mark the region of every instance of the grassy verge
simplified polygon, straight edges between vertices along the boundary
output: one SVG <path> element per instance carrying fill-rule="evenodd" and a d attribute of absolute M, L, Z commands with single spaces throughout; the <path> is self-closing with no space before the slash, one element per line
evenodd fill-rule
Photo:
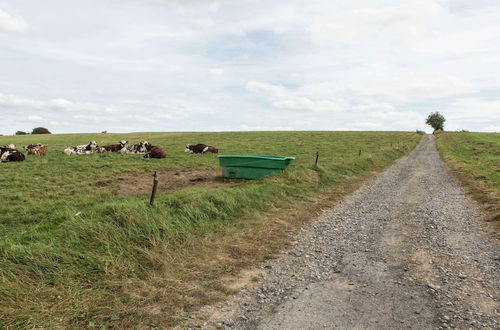
<path fill-rule="evenodd" d="M 461 133 L 447 133 L 439 134 L 437 140 L 438 147 L 442 156 L 447 162 L 455 175 L 475 200 L 478 201 L 488 215 L 487 220 L 495 222 L 497 227 L 500 225 L 500 134 L 496 133 L 474 133 L 465 132 Z"/>
<path fill-rule="evenodd" d="M 0 197 L 0 327 L 82 327 L 97 328 L 169 327 L 183 319 L 196 307 L 222 299 L 231 291 L 224 279 L 255 263 L 272 257 L 285 242 L 287 233 L 314 215 L 319 207 L 354 189 L 362 179 L 413 149 L 421 136 L 414 133 L 387 132 L 234 132 L 230 133 L 153 133 L 0 137 L 0 144 L 14 143 L 20 145 L 40 142 L 48 146 L 48 155 L 44 157 L 29 157 L 25 162 L 0 164 Z M 122 195 L 113 183 L 122 178 L 155 170 L 164 173 L 208 170 L 212 171 L 218 167 L 215 155 L 193 155 L 182 153 L 186 144 L 200 142 L 218 146 L 223 154 L 278 154 L 297 157 L 296 163 L 281 175 L 234 185 L 222 183 L 216 187 L 189 187 L 176 191 L 159 193 L 154 207 L 147 206 L 148 194 Z M 60 152 L 66 146 L 96 140 L 101 144 L 112 143 L 123 138 L 133 142 L 145 139 L 163 147 L 167 151 L 168 159 L 146 160 L 134 155 L 102 154 L 67 157 Z M 313 168 L 316 151 L 320 153 L 319 168 Z"/>

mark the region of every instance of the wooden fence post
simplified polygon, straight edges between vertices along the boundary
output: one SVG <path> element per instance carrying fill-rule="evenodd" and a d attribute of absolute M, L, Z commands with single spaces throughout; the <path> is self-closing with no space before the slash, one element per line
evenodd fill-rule
<path fill-rule="evenodd" d="M 150 199 L 150 205 L 153 205 L 156 193 L 158 181 L 157 178 L 157 172 L 155 171 L 153 175 L 153 184 L 152 191 Z"/>

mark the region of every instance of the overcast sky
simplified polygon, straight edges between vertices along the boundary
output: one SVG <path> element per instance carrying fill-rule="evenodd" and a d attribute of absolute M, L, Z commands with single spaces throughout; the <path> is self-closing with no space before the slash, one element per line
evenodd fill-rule
<path fill-rule="evenodd" d="M 54 133 L 77 132 L 188 131 L 267 130 L 429 130 L 424 121 L 429 112 L 438 111 L 446 116 L 445 128 L 449 130 L 500 131 L 500 0 L 324 0 L 230 0 L 226 1 L 188 0 L 0 0 L 0 134 L 12 134 L 17 130 L 29 131 L 36 126 L 48 127 Z"/>

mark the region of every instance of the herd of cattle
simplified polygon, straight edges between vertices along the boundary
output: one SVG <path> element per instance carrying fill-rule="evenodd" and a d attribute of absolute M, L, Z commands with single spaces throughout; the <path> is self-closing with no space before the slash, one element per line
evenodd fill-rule
<path fill-rule="evenodd" d="M 124 155 L 129 154 L 144 154 L 144 158 L 166 158 L 166 153 L 161 147 L 153 145 L 147 141 L 142 141 L 136 144 L 128 145 L 128 141 L 121 140 L 119 143 L 110 145 L 100 146 L 95 141 L 91 141 L 87 144 L 74 146 L 70 146 L 64 149 L 63 153 L 67 155 L 83 155 L 95 153 L 101 153 L 118 152 Z M 21 161 L 25 160 L 25 156 L 22 152 L 18 150 L 14 144 L 11 144 L 0 147 L 0 162 Z M 194 145 L 186 145 L 185 152 L 201 154 L 209 152 L 214 153 L 218 153 L 218 149 L 214 147 L 203 144 L 198 144 Z M 46 147 L 41 144 L 31 144 L 23 147 L 28 155 L 33 155 L 46 156 Z"/>

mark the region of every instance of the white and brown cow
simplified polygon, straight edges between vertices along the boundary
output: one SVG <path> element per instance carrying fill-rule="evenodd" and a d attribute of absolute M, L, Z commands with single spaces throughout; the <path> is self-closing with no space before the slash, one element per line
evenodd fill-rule
<path fill-rule="evenodd" d="M 25 156 L 21 152 L 14 148 L 10 148 L 10 146 L 15 146 L 11 145 L 7 146 L 0 147 L 0 162 L 22 161 L 26 160 L 25 159 Z"/>
<path fill-rule="evenodd" d="M 218 153 L 218 149 L 214 147 L 203 144 L 198 144 L 194 145 L 188 144 L 185 149 L 185 152 L 192 153 L 198 153 L 200 154 L 208 152 L 214 153 Z"/>
<path fill-rule="evenodd" d="M 23 147 L 23 148 L 27 153 L 27 155 L 36 155 L 45 156 L 46 154 L 45 146 L 41 144 L 32 144 L 28 145 Z"/>
<path fill-rule="evenodd" d="M 96 141 L 90 141 L 88 144 L 84 145 L 73 146 L 65 148 L 63 152 L 67 155 L 74 155 L 72 154 L 79 155 L 90 154 L 94 152 L 98 147 Z"/>
<path fill-rule="evenodd" d="M 148 148 L 150 148 L 153 146 L 147 141 L 142 141 L 138 143 L 131 146 L 122 148 L 120 151 L 121 154 L 145 154 L 148 152 Z"/>

